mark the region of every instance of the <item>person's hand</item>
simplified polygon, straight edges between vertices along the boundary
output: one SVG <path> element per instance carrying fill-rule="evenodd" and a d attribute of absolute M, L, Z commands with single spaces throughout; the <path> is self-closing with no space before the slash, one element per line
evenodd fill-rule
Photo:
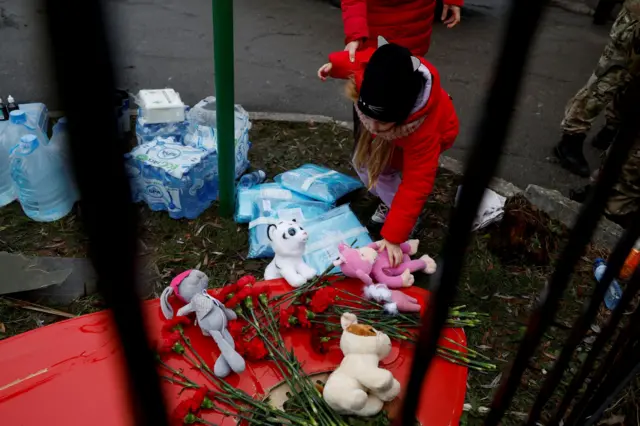
<path fill-rule="evenodd" d="M 446 28 L 452 28 L 460 22 L 461 10 L 459 6 L 450 5 L 444 4 L 441 19 L 444 22 L 442 23 L 448 27 Z M 449 11 L 451 11 L 451 15 L 447 18 Z"/>
<path fill-rule="evenodd" d="M 327 63 L 322 66 L 318 71 L 318 76 L 320 80 L 325 81 L 329 75 L 331 71 L 333 65 L 331 63 Z"/>
<path fill-rule="evenodd" d="M 391 243 L 386 240 L 381 240 L 383 241 L 378 242 L 378 251 L 381 252 L 386 249 L 387 251 L 391 267 L 396 267 L 402 263 L 403 257 L 404 255 L 400 245 Z"/>
<path fill-rule="evenodd" d="M 355 62 L 355 56 L 356 52 L 360 46 L 360 40 L 354 40 L 346 45 L 344 50 L 349 52 L 349 58 L 351 62 Z"/>

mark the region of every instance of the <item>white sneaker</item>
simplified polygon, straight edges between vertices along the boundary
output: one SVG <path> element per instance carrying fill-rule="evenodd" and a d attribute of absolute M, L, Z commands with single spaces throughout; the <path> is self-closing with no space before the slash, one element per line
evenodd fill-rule
<path fill-rule="evenodd" d="M 383 224 L 385 221 L 389 211 L 389 209 L 384 203 L 380 203 L 375 213 L 371 216 L 371 221 L 377 224 Z"/>

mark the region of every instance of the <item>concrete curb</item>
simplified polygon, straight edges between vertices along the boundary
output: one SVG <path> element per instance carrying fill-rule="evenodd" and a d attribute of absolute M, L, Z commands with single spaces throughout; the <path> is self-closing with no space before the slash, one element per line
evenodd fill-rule
<path fill-rule="evenodd" d="M 581 205 L 562 195 L 559 191 L 547 189 L 536 185 L 530 185 L 524 190 L 501 178 L 494 177 L 488 188 L 507 198 L 522 194 L 534 206 L 548 214 L 551 218 L 559 221 L 571 230 L 581 209 Z M 353 128 L 353 122 L 337 121 L 329 116 L 301 114 L 255 112 L 250 114 L 251 119 L 269 121 L 307 123 L 311 122 L 318 123 L 334 123 L 349 130 Z M 622 228 L 606 218 L 602 218 L 594 234 L 593 241 L 611 248 L 618 240 L 622 234 Z M 439 159 L 439 165 L 446 170 L 457 175 L 462 175 L 464 171 L 463 163 L 453 158 L 443 155 Z"/>

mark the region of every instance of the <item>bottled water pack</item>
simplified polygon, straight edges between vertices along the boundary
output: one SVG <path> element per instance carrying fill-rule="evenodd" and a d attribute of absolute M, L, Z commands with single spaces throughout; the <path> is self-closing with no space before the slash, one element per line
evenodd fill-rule
<path fill-rule="evenodd" d="M 146 122 L 141 109 L 138 109 L 138 117 L 136 121 L 136 137 L 139 145 L 144 143 L 153 141 L 156 137 L 165 138 L 173 137 L 177 143 L 182 143 L 185 136 L 189 128 L 189 123 L 187 120 L 179 122 L 167 123 L 159 123 L 151 124 Z"/>
<path fill-rule="evenodd" d="M 29 134 L 21 137 L 19 144 L 13 147 L 10 156 L 11 177 L 16 187 L 20 203 L 25 214 L 33 220 L 44 222 L 55 221 L 67 215 L 71 210 L 76 200 L 76 194 L 73 189 L 60 154 L 53 146 L 43 144 L 35 134 Z"/>
<path fill-rule="evenodd" d="M 339 256 L 338 246 L 342 243 L 356 247 L 363 247 L 373 242 L 366 227 L 363 226 L 347 204 L 345 204 L 330 211 L 306 223 L 305 228 L 309 235 L 304 258 L 306 263 L 320 273 L 328 269 Z M 338 273 L 340 269 L 334 268 L 331 273 Z"/>
<path fill-rule="evenodd" d="M 9 122 L 0 135 L 0 207 L 8 204 L 15 200 L 18 195 L 10 174 L 10 168 L 9 155 L 11 150 L 20 143 L 21 138 L 26 135 L 31 134 L 35 135 L 40 144 L 48 145 L 49 141 L 46 135 L 32 117 L 27 115 L 25 111 L 21 110 L 11 111 Z"/>
<path fill-rule="evenodd" d="M 304 225 L 310 220 L 317 217 L 330 210 L 331 206 L 325 203 L 314 201 L 294 201 L 272 200 L 260 200 L 254 204 L 255 216 L 258 217 L 249 224 L 249 258 L 258 258 L 273 257 L 274 253 L 271 247 L 271 243 L 267 235 L 267 230 L 270 225 L 285 220 L 289 221 L 293 220 Z"/>
<path fill-rule="evenodd" d="M 207 97 L 194 106 L 187 114 L 187 120 L 189 124 L 184 140 L 184 144 L 217 152 L 217 138 L 216 97 Z M 235 105 L 234 112 L 235 167 L 236 173 L 236 178 L 239 178 L 249 166 L 248 155 L 251 144 L 249 140 L 249 132 L 251 128 L 251 124 L 248 113 L 239 105 Z"/>
<path fill-rule="evenodd" d="M 313 201 L 312 199 L 284 188 L 277 183 L 266 183 L 254 186 L 250 188 L 238 188 L 237 195 L 237 201 L 235 219 L 236 223 L 248 223 L 257 218 L 256 214 L 259 214 L 259 210 L 254 208 L 254 204 L 266 200 L 274 204 L 280 201 Z"/>
<path fill-rule="evenodd" d="M 127 171 L 131 181 L 134 202 L 145 201 L 153 211 L 167 210 L 172 218 L 176 219 L 183 218 L 194 219 L 207 209 L 218 196 L 218 184 L 217 159 L 214 153 L 201 149 L 183 145 L 177 142 L 172 138 L 157 138 L 153 141 L 136 146 L 126 157 L 127 163 Z"/>
<path fill-rule="evenodd" d="M 279 183 L 286 188 L 298 192 L 316 200 L 328 203 L 335 204 L 337 200 L 353 191 L 363 187 L 361 181 L 357 179 L 327 168 L 311 164 L 306 164 L 297 169 L 285 172 L 275 177 L 275 181 Z"/>

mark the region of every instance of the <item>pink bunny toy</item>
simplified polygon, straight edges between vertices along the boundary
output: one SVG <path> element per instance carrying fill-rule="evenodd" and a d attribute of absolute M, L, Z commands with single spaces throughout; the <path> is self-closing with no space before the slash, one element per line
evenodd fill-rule
<path fill-rule="evenodd" d="M 419 313 L 421 310 L 421 306 L 418 302 L 417 299 L 406 294 L 399 290 L 390 290 L 385 284 L 365 285 L 364 292 L 365 298 L 375 301 L 379 303 L 384 303 L 384 309 L 389 313 L 394 315 L 400 312 Z"/>
<path fill-rule="evenodd" d="M 333 263 L 339 267 L 344 275 L 353 278 L 358 278 L 367 285 L 378 283 L 384 284 L 391 288 L 400 288 L 412 286 L 416 279 L 411 273 L 419 271 L 432 275 L 436 270 L 436 262 L 426 254 L 419 259 L 411 260 L 410 256 L 417 252 L 419 241 L 414 239 L 400 245 L 404 254 L 402 263 L 397 267 L 391 267 L 387 251 L 378 254 L 379 244 L 374 243 L 360 249 L 352 248 L 344 244 L 339 245 L 340 258 Z"/>

